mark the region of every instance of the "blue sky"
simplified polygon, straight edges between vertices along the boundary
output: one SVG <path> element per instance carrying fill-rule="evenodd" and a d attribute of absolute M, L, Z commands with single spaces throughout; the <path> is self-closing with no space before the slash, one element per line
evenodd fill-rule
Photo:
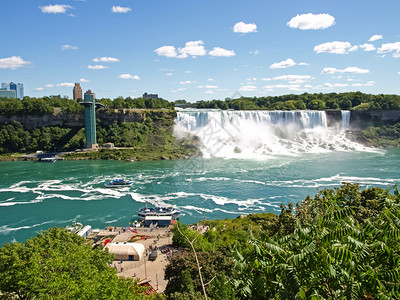
<path fill-rule="evenodd" d="M 138 97 L 145 92 L 156 93 L 168 100 L 184 99 L 191 101 L 218 99 L 239 96 L 264 96 L 302 93 L 359 91 L 376 94 L 381 93 L 400 94 L 400 0 L 364 1 L 292 0 L 275 1 L 257 0 L 240 1 L 205 0 L 201 1 L 179 0 L 85 0 L 2 0 L 0 25 L 4 32 L 0 44 L 0 82 L 20 82 L 24 84 L 26 95 L 34 97 L 58 94 L 72 96 L 72 84 L 79 81 L 83 89 L 95 91 L 97 98 Z"/>

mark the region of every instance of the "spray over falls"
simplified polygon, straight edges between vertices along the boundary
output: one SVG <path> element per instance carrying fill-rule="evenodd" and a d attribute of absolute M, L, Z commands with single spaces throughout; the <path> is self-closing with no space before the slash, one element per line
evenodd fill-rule
<path fill-rule="evenodd" d="M 174 133 L 178 137 L 196 136 L 199 140 L 204 157 L 245 158 L 264 158 L 279 155 L 295 155 L 301 153 L 320 153 L 332 151 L 364 151 L 367 149 L 361 145 L 351 141 L 345 137 L 345 130 L 349 129 L 350 111 L 342 112 L 342 122 L 328 127 L 326 112 L 322 111 L 230 111 L 208 110 L 190 110 L 178 112 L 175 122 Z"/>

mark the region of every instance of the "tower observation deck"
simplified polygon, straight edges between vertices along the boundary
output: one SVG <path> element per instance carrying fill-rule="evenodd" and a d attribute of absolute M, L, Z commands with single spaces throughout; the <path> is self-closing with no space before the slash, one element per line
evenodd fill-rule
<path fill-rule="evenodd" d="M 95 94 L 89 89 L 84 95 L 84 102 L 79 103 L 85 107 L 85 135 L 86 139 L 85 148 L 88 149 L 97 149 L 98 147 L 96 133 L 96 106 L 105 106 L 99 103 L 96 103 L 96 98 Z"/>

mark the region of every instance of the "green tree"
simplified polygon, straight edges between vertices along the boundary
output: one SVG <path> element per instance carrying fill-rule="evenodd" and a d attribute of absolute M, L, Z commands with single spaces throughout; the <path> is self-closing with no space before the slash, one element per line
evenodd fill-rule
<path fill-rule="evenodd" d="M 254 248 L 250 255 L 245 257 L 238 253 L 236 258 L 239 275 L 235 281 L 235 285 L 242 297 L 254 299 L 374 299 L 398 299 L 400 295 L 400 263 L 398 258 L 400 254 L 400 196 L 396 187 L 394 197 L 387 193 L 385 197 L 381 197 L 381 190 L 369 190 L 365 193 L 359 191 L 358 186 L 346 185 L 336 191 L 324 190 L 313 199 L 309 197 L 299 207 L 294 231 L 290 234 L 271 237 L 266 236 L 252 241 Z M 363 203 L 363 198 L 374 198 L 373 210 L 379 209 L 379 213 L 359 222 L 352 207 Z"/>
<path fill-rule="evenodd" d="M 22 243 L 7 244 L 0 248 L 0 294 L 10 299 L 139 299 L 143 297 L 137 294 L 141 292 L 141 288 L 130 279 L 124 279 L 116 276 L 116 271 L 110 265 L 113 260 L 112 255 L 105 251 L 97 249 L 93 251 L 90 246 L 84 245 L 85 241 L 82 237 L 69 233 L 66 229 L 52 228 Z"/>

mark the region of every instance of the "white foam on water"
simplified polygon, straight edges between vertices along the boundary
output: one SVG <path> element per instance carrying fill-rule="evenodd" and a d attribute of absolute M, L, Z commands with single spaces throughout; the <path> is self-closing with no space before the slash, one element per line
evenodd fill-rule
<path fill-rule="evenodd" d="M 4 225 L 0 226 L 0 234 L 3 235 L 7 235 L 13 232 L 26 229 L 30 229 L 48 224 L 56 222 L 53 220 L 51 221 L 47 221 L 29 226 L 29 225 L 17 227 L 9 227 L 9 225 Z"/>
<path fill-rule="evenodd" d="M 33 200 L 25 202 L 21 201 L 22 202 L 4 202 L 0 203 L 0 207 L 10 206 L 19 205 L 33 204 L 42 202 L 42 200 L 40 199 L 37 199 Z"/>

